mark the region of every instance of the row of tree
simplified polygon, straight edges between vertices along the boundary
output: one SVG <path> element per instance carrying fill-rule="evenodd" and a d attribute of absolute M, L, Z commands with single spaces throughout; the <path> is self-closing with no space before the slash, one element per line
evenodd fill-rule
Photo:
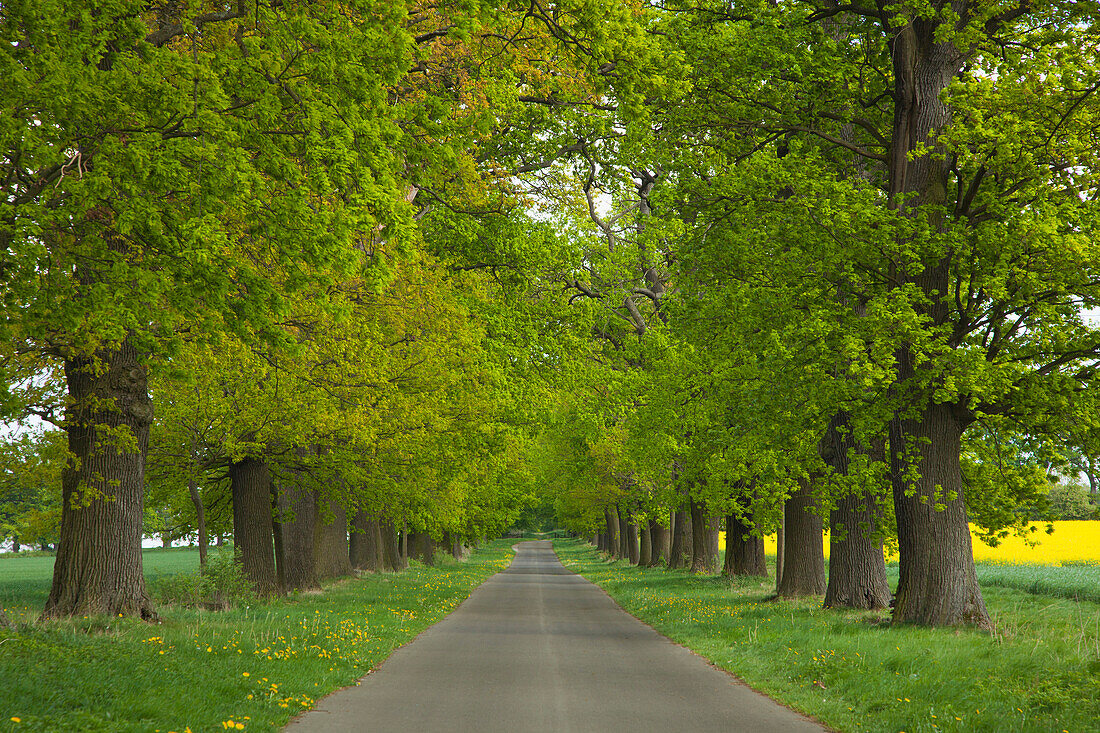
<path fill-rule="evenodd" d="M 210 528 L 231 529 L 245 571 L 262 593 L 312 585 L 320 574 L 393 561 L 394 536 L 468 541 L 503 530 L 526 500 L 530 482 L 522 467 L 530 426 L 545 400 L 538 380 L 526 378 L 552 357 L 529 280 L 558 256 L 546 227 L 516 213 L 521 196 L 511 175 L 549 165 L 556 151 L 544 149 L 559 119 L 544 102 L 564 93 L 591 97 L 599 75 L 592 44 L 613 48 L 638 29 L 629 8 L 583 6 L 567 13 L 529 3 L 311 2 L 17 2 L 0 6 L 0 365 L 5 419 L 51 423 L 64 429 L 54 578 L 44 617 L 97 613 L 154 616 L 142 575 L 141 544 L 149 516 L 206 540 Z"/>
<path fill-rule="evenodd" d="M 97 611 L 150 615 L 139 557 L 146 492 L 201 531 L 208 511 L 230 517 L 247 570 L 261 588 L 293 587 L 290 556 L 348 518 L 370 543 L 388 545 L 389 527 L 471 538 L 506 525 L 537 475 L 549 488 L 563 522 L 631 555 L 679 563 L 690 525 L 693 566 L 713 569 L 716 517 L 723 517 L 745 568 L 759 569 L 759 535 L 784 522 L 782 593 L 820 592 L 820 523 L 829 521 L 834 545 L 827 603 L 894 606 L 897 621 L 989 625 L 973 568 L 968 518 L 996 537 L 1035 511 L 1049 466 L 1098 453 L 1094 390 L 1100 335 L 1087 314 L 1100 300 L 1095 230 L 1099 69 L 1093 9 L 1086 2 L 990 0 L 850 4 L 819 2 L 312 3 L 52 3 L 1 7 L 4 123 L 0 127 L 0 298 L 6 414 L 56 421 L 67 433 L 58 560 L 46 616 Z M 882 574 L 882 541 L 898 543 L 902 580 L 892 595 Z"/>
<path fill-rule="evenodd" d="M 665 2 L 650 10 L 646 32 L 668 64 L 642 112 L 617 106 L 611 124 L 587 126 L 580 152 L 554 188 L 533 184 L 585 249 L 584 258 L 561 278 L 591 337 L 577 379 L 543 444 L 560 518 L 573 530 L 596 538 L 610 552 L 653 562 L 668 549 L 673 567 L 683 562 L 681 528 L 691 526 L 693 568 L 714 569 L 714 518 L 725 517 L 734 551 L 726 567 L 758 570 L 759 536 L 782 526 L 780 594 L 826 593 L 826 605 L 893 606 L 895 621 L 987 627 L 990 621 L 975 577 L 968 519 L 994 539 L 1041 510 L 1049 468 L 1096 455 L 1100 331 L 1090 313 L 1100 302 L 1100 257 L 1096 246 L 1098 67 L 1094 8 L 1075 3 L 945 1 L 928 3 L 749 2 Z M 901 578 L 896 589 L 886 587 L 882 541 L 897 543 Z M 831 573 L 826 581 L 820 552 L 823 520 L 832 529 Z"/>

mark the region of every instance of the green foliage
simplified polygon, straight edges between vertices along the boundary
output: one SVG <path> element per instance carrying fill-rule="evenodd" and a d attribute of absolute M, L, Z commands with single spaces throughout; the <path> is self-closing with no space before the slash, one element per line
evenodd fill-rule
<path fill-rule="evenodd" d="M 1070 481 L 1051 484 L 1047 496 L 1049 510 L 1040 518 L 1052 521 L 1063 520 L 1086 520 L 1097 519 L 1100 514 L 1100 508 L 1093 502 L 1086 488 L 1079 483 Z"/>
<path fill-rule="evenodd" d="M 61 473 L 68 456 L 63 432 L 54 430 L 40 433 L 28 433 L 0 442 L 0 542 L 9 538 L 36 548 L 56 543 L 60 532 L 60 519 Z"/>

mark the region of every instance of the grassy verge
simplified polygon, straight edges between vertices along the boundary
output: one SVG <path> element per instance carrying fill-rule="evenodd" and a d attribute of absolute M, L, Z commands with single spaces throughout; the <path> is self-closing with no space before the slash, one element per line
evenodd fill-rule
<path fill-rule="evenodd" d="M 603 587 L 622 607 L 675 641 L 689 647 L 761 691 L 841 731 L 1100 731 L 1100 604 L 991 585 L 982 588 L 997 626 L 995 633 L 889 625 L 885 613 L 823 610 L 818 599 L 791 601 L 773 600 L 774 580 L 690 576 L 687 572 L 635 568 L 622 561 L 607 562 L 589 545 L 570 540 L 554 542 L 563 564 Z"/>
<path fill-rule="evenodd" d="M 223 731 L 228 728 L 250 730 L 278 728 L 325 694 L 352 683 L 459 604 L 484 579 L 508 565 L 513 541 L 492 542 L 462 563 L 443 558 L 435 569 L 415 564 L 405 573 L 364 576 L 327 585 L 323 593 L 309 594 L 218 612 L 162 606 L 161 623 L 152 625 L 131 619 L 96 617 L 38 625 L 23 609 L 29 604 L 38 613 L 50 575 L 34 577 L 35 568 L 14 570 L 20 561 L 10 561 L 0 572 L 0 594 L 24 593 L 7 610 L 16 627 L 0 631 L 0 731 Z M 167 564 L 186 563 L 184 552 L 166 560 Z M 157 574 L 156 561 L 150 568 L 147 555 L 147 575 Z"/>

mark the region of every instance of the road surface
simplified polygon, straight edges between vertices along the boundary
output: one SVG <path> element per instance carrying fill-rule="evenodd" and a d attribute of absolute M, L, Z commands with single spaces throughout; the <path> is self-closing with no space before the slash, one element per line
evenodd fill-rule
<path fill-rule="evenodd" d="M 694 654 L 674 644 L 620 609 L 601 589 L 561 566 L 548 541 L 520 543 L 511 567 L 486 581 L 451 615 L 396 652 L 357 686 L 333 693 L 287 726 L 291 733 L 361 731 L 491 731 L 528 732 L 609 731 L 685 733 L 712 731 L 757 733 L 825 730 L 811 721 L 754 692 Z"/>

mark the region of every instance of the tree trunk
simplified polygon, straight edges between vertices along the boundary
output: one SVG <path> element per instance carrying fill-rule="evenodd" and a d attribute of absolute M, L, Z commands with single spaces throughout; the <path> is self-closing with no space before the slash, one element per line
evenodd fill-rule
<path fill-rule="evenodd" d="M 776 592 L 778 594 L 782 581 L 785 559 L 785 546 L 786 542 L 785 521 L 785 509 L 784 513 L 780 515 L 780 521 L 777 530 L 776 580 Z"/>
<path fill-rule="evenodd" d="M 73 357 L 65 360 L 64 367 L 69 399 L 66 411 L 67 445 L 72 456 L 62 472 L 62 506 L 61 527 L 50 593 L 43 612 L 44 618 L 97 614 L 138 616 L 145 619 L 156 618 L 145 584 L 142 560 L 142 539 L 144 476 L 149 430 L 153 414 L 144 362 L 128 336 L 118 347 L 100 349 L 93 358 Z"/>
<path fill-rule="evenodd" d="M 314 491 L 305 484 L 305 476 L 298 474 L 296 478 L 285 482 L 277 493 L 277 522 L 275 526 L 278 549 L 278 573 L 286 590 L 318 590 L 320 586 L 314 562 L 314 527 L 317 512 Z"/>
<path fill-rule="evenodd" d="M 380 531 L 382 542 L 383 563 L 386 570 L 393 572 L 399 572 L 407 568 L 407 559 L 401 554 L 399 534 L 393 522 L 388 520 L 380 520 Z"/>
<path fill-rule="evenodd" d="M 270 474 L 266 463 L 263 459 L 249 457 L 233 463 L 229 468 L 233 508 L 234 544 L 244 573 L 258 594 L 265 596 L 277 594 L 279 590 L 274 556 Z"/>
<path fill-rule="evenodd" d="M 640 555 L 638 525 L 632 520 L 628 520 L 627 525 L 627 546 L 629 562 L 633 565 L 640 565 Z"/>
<path fill-rule="evenodd" d="M 647 522 L 640 527 L 640 546 L 638 564 L 643 567 L 649 567 L 652 563 L 652 537 L 650 527 Z"/>
<path fill-rule="evenodd" d="M 629 559 L 630 555 L 630 547 L 627 518 L 621 507 L 617 505 L 615 510 L 618 521 L 619 541 L 618 558 Z"/>
<path fill-rule="evenodd" d="M 315 511 L 313 530 L 313 558 L 314 572 L 319 580 L 346 576 L 351 574 L 347 520 L 346 509 L 336 501 L 326 499 L 321 491 L 314 490 Z"/>
<path fill-rule="evenodd" d="M 726 516 L 726 547 L 723 570 L 723 575 L 734 576 L 767 576 L 764 542 L 762 538 L 751 534 L 751 528 L 736 515 L 732 514 Z"/>
<path fill-rule="evenodd" d="M 669 531 L 656 520 L 650 520 L 649 525 L 649 531 L 651 539 L 651 554 L 649 566 L 654 567 L 667 562 L 669 557 Z"/>
<path fill-rule="evenodd" d="M 881 534 L 881 513 L 874 495 L 868 492 L 842 495 L 830 515 L 830 557 L 828 582 L 824 603 L 825 607 L 848 607 L 862 609 L 884 608 L 889 606 L 891 595 L 886 575 Z M 870 448 L 857 443 L 848 414 L 842 411 L 833 417 L 820 444 L 820 456 L 841 476 L 848 476 L 851 453 L 861 453 L 880 465 L 885 459 L 884 440 L 873 441 Z"/>
<path fill-rule="evenodd" d="M 824 594 L 826 587 L 823 547 L 823 525 L 821 517 L 813 511 L 814 502 L 809 482 L 800 482 L 800 488 L 788 498 L 784 506 L 785 530 L 785 543 L 783 577 L 778 590 L 780 597 L 793 597 Z"/>
<path fill-rule="evenodd" d="M 619 522 L 617 514 L 611 507 L 605 507 L 605 522 L 607 531 L 608 543 L 608 553 L 614 559 L 618 559 L 620 550 L 619 526 Z"/>
<path fill-rule="evenodd" d="M 443 541 L 448 553 L 456 560 L 461 560 L 465 558 L 466 553 L 463 541 L 460 536 L 449 531 L 445 531 Z"/>
<path fill-rule="evenodd" d="M 18 537 L 12 537 L 12 552 L 17 554 L 21 551 L 21 546 Z"/>
<path fill-rule="evenodd" d="M 900 575 L 893 616 L 895 622 L 909 622 L 930 625 L 971 625 L 990 629 L 991 623 L 977 580 L 966 510 L 960 463 L 962 424 L 951 404 L 930 404 L 918 420 L 897 419 L 891 425 L 891 453 L 895 512 L 897 519 L 900 556 L 899 567 Z M 913 484 L 905 480 L 911 474 L 904 458 L 904 446 L 916 454 L 918 478 Z"/>
<path fill-rule="evenodd" d="M 196 512 L 196 519 L 198 538 L 198 546 L 200 567 L 205 567 L 207 562 L 208 554 L 209 541 L 206 527 L 204 506 L 198 490 L 197 482 L 192 476 L 188 481 L 188 488 L 190 497 Z"/>
<path fill-rule="evenodd" d="M 976 580 L 959 461 L 961 431 L 972 418 L 964 404 L 938 403 L 930 391 L 927 375 L 918 373 L 918 357 L 904 344 L 896 355 L 898 394 L 912 385 L 917 402 L 909 404 L 919 416 L 899 414 L 890 424 L 892 481 L 900 551 L 900 575 L 893 620 L 933 625 L 974 625 L 985 629 L 992 625 Z M 951 181 L 953 160 L 938 144 L 939 133 L 951 122 L 952 111 L 942 93 L 965 66 L 969 52 L 963 52 L 953 44 L 950 33 L 939 37 L 940 16 L 905 19 L 896 27 L 885 21 L 894 74 L 894 111 L 889 159 L 889 206 L 935 230 L 947 228 L 943 211 Z M 912 272 L 890 273 L 905 286 L 916 285 L 928 300 L 919 309 L 931 328 L 951 328 L 952 251 L 932 246 Z M 920 478 L 912 482 L 905 451 L 913 451 Z"/>
<path fill-rule="evenodd" d="M 352 522 L 352 529 L 349 539 L 349 560 L 352 567 L 359 570 L 373 572 L 380 572 L 384 569 L 381 528 L 378 518 L 363 511 L 359 511 L 355 515 Z"/>
<path fill-rule="evenodd" d="M 705 516 L 704 505 L 691 500 L 690 505 L 692 532 L 692 550 L 691 573 L 713 574 L 717 572 L 717 526 Z"/>
<path fill-rule="evenodd" d="M 688 514 L 681 510 L 677 510 L 672 513 L 671 544 L 668 563 L 668 568 L 673 569 L 687 567 L 687 555 L 690 549 L 690 535 L 688 535 Z"/>

